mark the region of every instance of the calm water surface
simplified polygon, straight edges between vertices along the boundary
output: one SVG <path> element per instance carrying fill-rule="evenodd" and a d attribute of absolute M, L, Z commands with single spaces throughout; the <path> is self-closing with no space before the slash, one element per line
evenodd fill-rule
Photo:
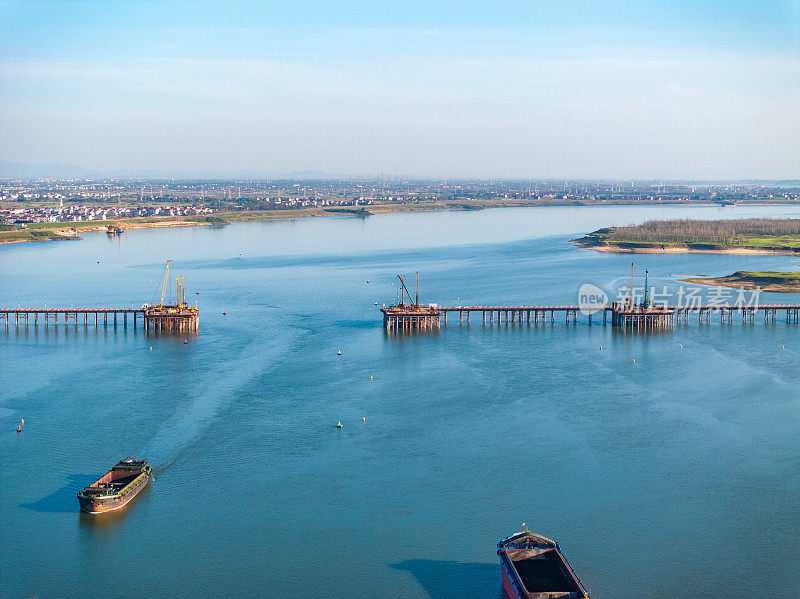
<path fill-rule="evenodd" d="M 800 589 L 800 328 L 784 324 L 690 324 L 662 334 L 620 336 L 603 325 L 496 327 L 450 325 L 438 335 L 386 336 L 376 306 L 396 298 L 396 273 L 422 272 L 422 300 L 451 304 L 576 303 L 578 286 L 589 281 L 610 291 L 625 283 L 631 257 L 577 250 L 566 240 L 599 227 L 667 217 L 799 216 L 798 207 L 599 207 L 496 210 L 265 222 L 210 228 L 130 231 L 118 240 L 91 233 L 82 241 L 0 247 L 0 306 L 138 306 L 152 299 L 167 257 L 201 309 L 200 334 L 186 339 L 148 336 L 140 329 L 0 330 L 0 597 L 161 596 L 369 597 L 501 597 L 495 543 L 527 522 L 532 529 L 557 539 L 595 599 L 637 597 L 789 597 Z M 126 455 L 146 456 L 154 466 L 155 482 L 122 512 L 97 518 L 79 514 L 75 493 Z M 635 257 L 657 287 L 678 290 L 677 273 L 723 275 L 738 270 L 787 270 L 799 266 L 792 256 L 689 255 Z M 760 301 L 800 302 L 798 295 L 763 295 Z M 14 432 L 20 417 L 27 422 L 22 436 Z"/>

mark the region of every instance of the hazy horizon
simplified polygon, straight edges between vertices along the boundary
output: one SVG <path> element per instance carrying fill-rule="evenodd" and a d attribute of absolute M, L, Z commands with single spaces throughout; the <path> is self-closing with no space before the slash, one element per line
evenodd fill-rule
<path fill-rule="evenodd" d="M 96 172 L 151 171 L 165 173 L 318 171 L 335 175 L 470 179 L 781 180 L 800 178 L 800 1 L 755 5 L 747 2 L 461 3 L 386 3 L 146 2 L 138 3 L 1 1 L 0 14 L 0 161 L 39 165 L 65 164 Z"/>

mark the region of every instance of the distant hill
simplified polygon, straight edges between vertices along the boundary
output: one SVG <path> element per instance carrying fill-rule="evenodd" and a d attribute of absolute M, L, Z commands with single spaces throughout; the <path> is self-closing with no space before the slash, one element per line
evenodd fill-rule
<path fill-rule="evenodd" d="M 36 164 L 0 161 L 0 179 L 88 179 L 141 179 L 145 180 L 164 179 L 209 180 L 252 179 L 294 179 L 301 180 L 324 179 L 349 179 L 350 175 L 333 174 L 312 170 L 285 172 L 265 170 L 209 171 L 169 171 L 150 169 L 119 169 L 108 171 L 93 170 L 74 165 L 56 163 Z"/>

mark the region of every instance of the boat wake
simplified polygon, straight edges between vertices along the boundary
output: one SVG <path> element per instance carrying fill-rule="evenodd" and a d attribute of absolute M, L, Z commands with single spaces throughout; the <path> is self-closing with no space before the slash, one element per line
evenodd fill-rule
<path fill-rule="evenodd" d="M 229 405 L 236 401 L 237 393 L 252 380 L 274 368 L 280 355 L 288 353 L 290 348 L 302 334 L 302 330 L 283 331 L 281 336 L 265 346 L 263 339 L 245 346 L 235 360 L 222 362 L 217 368 L 209 369 L 201 379 L 196 381 L 193 387 L 196 391 L 188 404 L 181 403 L 173 417 L 167 420 L 140 454 L 146 456 L 152 465 L 162 472 L 176 462 L 182 451 L 201 438 L 203 434 Z"/>

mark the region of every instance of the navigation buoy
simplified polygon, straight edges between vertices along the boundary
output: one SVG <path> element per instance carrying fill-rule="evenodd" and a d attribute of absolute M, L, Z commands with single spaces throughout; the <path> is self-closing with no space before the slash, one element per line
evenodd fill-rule
<path fill-rule="evenodd" d="M 199 291 L 196 291 L 196 295 L 199 295 Z"/>
<path fill-rule="evenodd" d="M 374 305 L 376 305 L 377 307 L 378 303 L 377 300 L 375 303 L 374 301 Z"/>
<path fill-rule="evenodd" d="M 98 264 L 101 262 L 98 260 L 97 263 Z"/>
<path fill-rule="evenodd" d="M 184 341 L 185 346 L 187 343 L 188 345 L 188 341 L 186 338 Z"/>
<path fill-rule="evenodd" d="M 341 350 L 339 350 L 337 354 L 339 356 L 343 355 L 342 354 Z"/>
<path fill-rule="evenodd" d="M 340 429 L 342 428 L 342 424 L 340 420 L 337 424 L 337 428 Z"/>
<path fill-rule="evenodd" d="M 223 316 L 227 315 L 227 312 L 225 311 L 223 311 Z"/>
<path fill-rule="evenodd" d="M 22 429 L 20 425 L 18 425 L 17 428 L 17 432 L 20 433 Z"/>

